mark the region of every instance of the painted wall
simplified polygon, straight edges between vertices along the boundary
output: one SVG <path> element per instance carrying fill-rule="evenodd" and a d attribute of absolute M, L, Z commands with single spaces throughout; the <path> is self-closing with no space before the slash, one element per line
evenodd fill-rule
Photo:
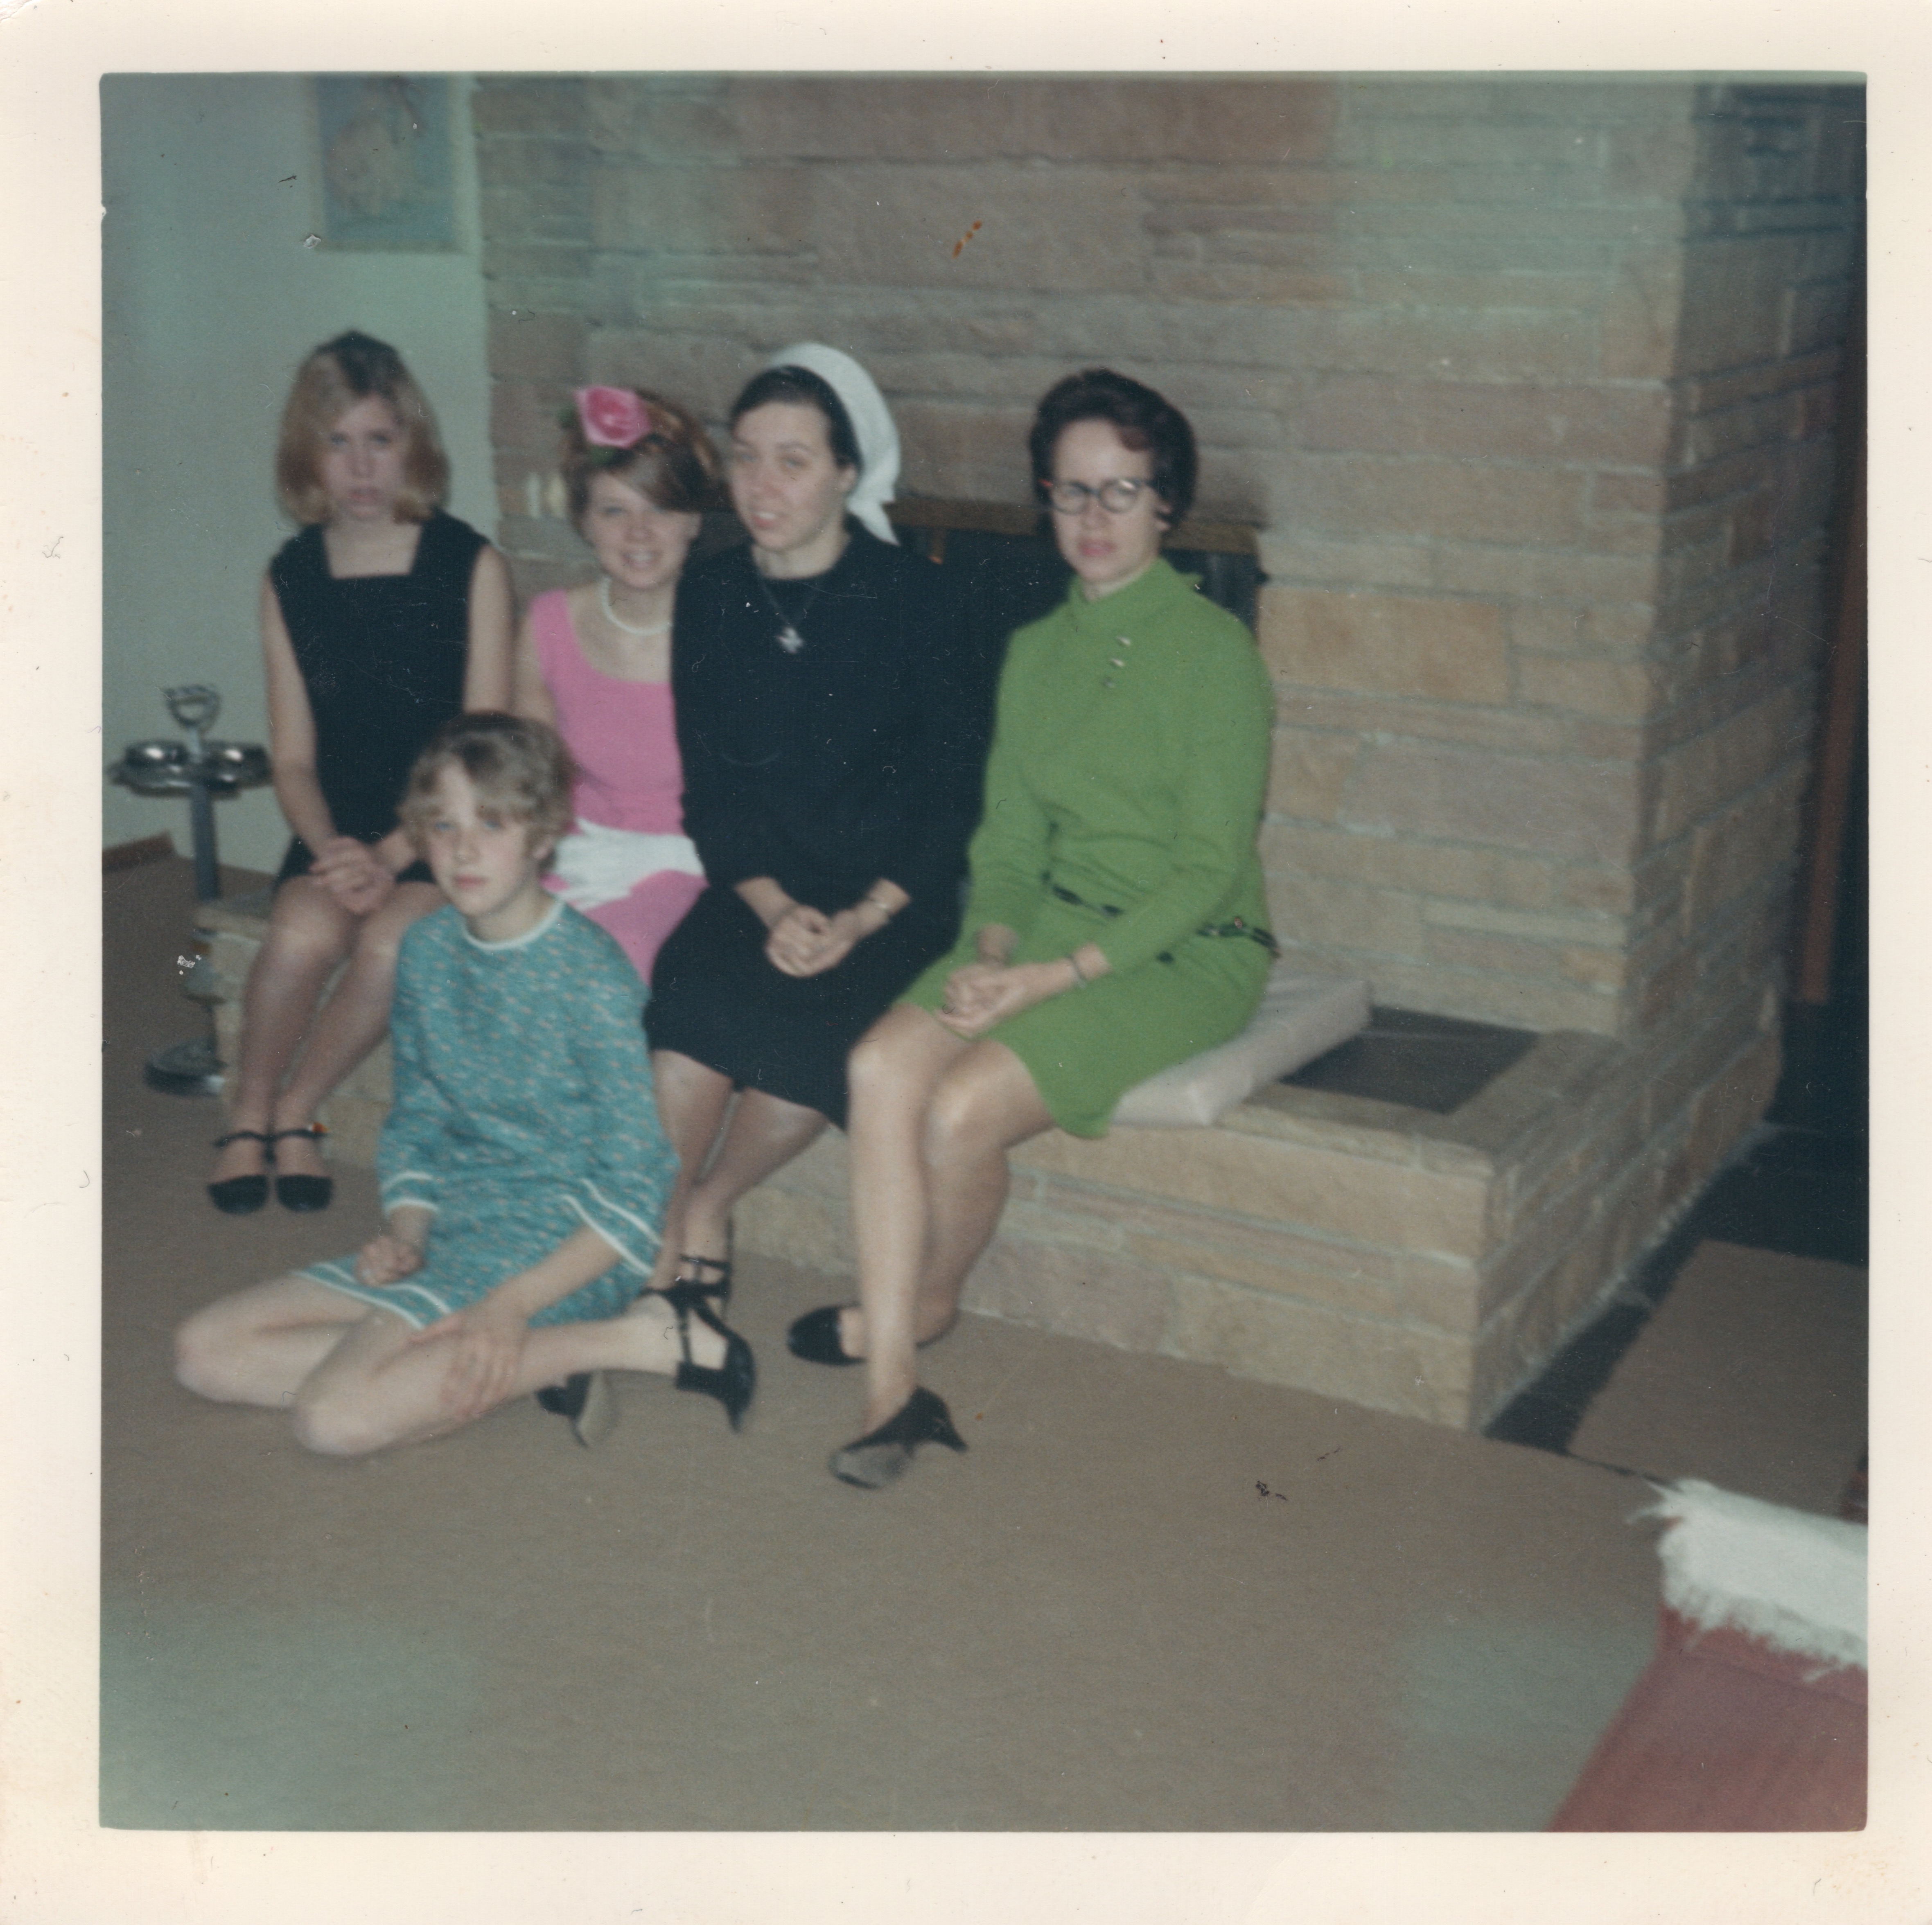
<path fill-rule="evenodd" d="M 303 76 L 107 76 L 102 82 L 104 164 L 104 760 L 134 739 L 176 733 L 160 690 L 185 681 L 213 682 L 224 698 L 216 733 L 229 740 L 267 740 L 256 610 L 260 573 L 292 529 L 274 502 L 272 463 L 279 413 L 295 368 L 316 343 L 356 325 L 398 346 L 435 406 L 454 470 L 451 511 L 494 535 L 496 521 L 489 441 L 489 388 L 467 80 L 459 83 L 454 145 L 459 247 L 443 254 L 334 251 L 303 244 L 319 223 L 310 91 Z M 223 860 L 268 869 L 278 862 L 287 831 L 265 789 L 218 805 Z M 182 801 L 142 799 L 109 784 L 103 809 L 106 846 L 167 831 L 188 851 L 187 806 Z"/>

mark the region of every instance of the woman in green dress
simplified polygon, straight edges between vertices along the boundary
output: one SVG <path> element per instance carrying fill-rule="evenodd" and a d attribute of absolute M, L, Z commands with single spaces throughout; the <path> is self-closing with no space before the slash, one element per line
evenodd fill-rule
<path fill-rule="evenodd" d="M 1268 766 L 1273 703 L 1269 681 L 1248 631 L 1160 558 L 1161 541 L 1192 501 L 1196 452 L 1186 420 L 1154 390 L 1108 370 L 1090 370 L 1060 382 L 1042 400 L 1029 441 L 1035 478 L 1073 579 L 1064 605 L 1014 636 L 1002 679 L 982 820 L 970 849 L 972 884 L 959 940 L 862 1039 L 850 1057 L 850 1136 L 860 1302 L 812 1312 L 792 1327 L 793 1353 L 818 1363 L 866 1364 L 865 1432 L 831 1459 L 835 1476 L 866 1489 L 891 1481 L 922 1441 L 964 1449 L 939 1397 L 918 1386 L 914 1350 L 950 1328 L 964 1278 L 994 1232 L 1008 1189 L 1007 1151 L 1050 1127 L 1100 1137 L 1127 1088 L 1240 1031 L 1258 1001 L 1273 951 L 1255 842 Z"/>

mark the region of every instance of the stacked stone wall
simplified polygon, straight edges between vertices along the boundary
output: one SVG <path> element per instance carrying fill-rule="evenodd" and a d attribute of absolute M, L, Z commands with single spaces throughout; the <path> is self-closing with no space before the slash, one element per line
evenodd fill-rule
<path fill-rule="evenodd" d="M 1154 383 L 1187 410 L 1203 441 L 1202 511 L 1256 524 L 1266 574 L 1257 627 L 1279 703 L 1263 853 L 1275 926 L 1302 967 L 1368 977 L 1378 1001 L 1614 1043 L 1558 1157 L 1522 1152 L 1490 1195 L 1485 1258 L 1465 1300 L 1480 1336 L 1465 1411 L 1485 1411 L 1545 1358 L 1757 1119 L 1776 1080 L 1776 1008 L 1826 619 L 1823 565 L 1846 318 L 1859 257 L 1862 97 L 1857 88 L 1672 80 L 1155 79 L 670 76 L 482 81 L 475 97 L 503 536 L 526 592 L 583 574 L 581 547 L 541 509 L 560 401 L 585 380 L 643 381 L 719 418 L 742 380 L 790 340 L 822 337 L 859 355 L 884 388 L 902 428 L 906 492 L 1024 501 L 1024 433 L 1037 394 L 1070 368 L 1106 362 Z M 1014 1207 L 1029 1250 L 1064 1203 L 1046 1175 Z"/>
<path fill-rule="evenodd" d="M 826 337 L 862 356 L 894 403 L 910 492 L 1024 500 L 1024 430 L 1037 394 L 1070 367 L 1105 361 L 1153 381 L 1188 409 L 1204 441 L 1203 509 L 1257 523 L 1268 575 L 1258 625 L 1280 701 L 1264 854 L 1276 922 L 1309 967 L 1369 976 L 1383 1001 L 1530 1027 L 1640 1035 L 1749 924 L 1782 916 L 1808 742 L 1838 355 L 1854 262 L 1859 111 L 1852 89 L 1561 81 L 928 79 L 686 76 L 484 82 L 476 98 L 504 533 L 527 588 L 580 571 L 574 538 L 539 511 L 562 394 L 584 379 L 644 379 L 718 417 L 745 376 L 791 339 Z"/>

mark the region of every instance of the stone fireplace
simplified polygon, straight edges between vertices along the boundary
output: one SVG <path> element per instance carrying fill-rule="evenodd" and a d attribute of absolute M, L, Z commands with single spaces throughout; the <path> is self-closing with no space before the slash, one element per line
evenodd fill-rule
<path fill-rule="evenodd" d="M 1029 1151 L 1016 1206 L 969 1302 L 1462 1425 L 1480 1423 L 1550 1354 L 1758 1120 L 1778 1073 L 1777 1003 L 1815 706 L 1840 362 L 1860 246 L 1863 103 L 1856 88 L 1670 80 L 673 76 L 482 79 L 475 97 L 502 535 L 526 595 L 582 573 L 574 536 L 542 511 L 559 402 L 584 381 L 644 381 L 719 417 L 742 379 L 789 340 L 822 337 L 859 355 L 895 406 L 908 493 L 1020 504 L 1031 403 L 1069 369 L 1107 363 L 1154 383 L 1188 412 L 1203 442 L 1202 511 L 1258 531 L 1258 640 L 1277 687 L 1276 752 L 1262 844 L 1276 930 L 1309 970 L 1368 978 L 1378 1003 L 1538 1031 L 1538 1045 L 1464 1111 L 1443 1118 L 1312 1091 L 1272 1090 L 1190 1153 L 1207 1174 L 1178 1193 L 1149 1134 Z M 844 1256 L 836 1145 L 754 1198 L 740 1237 L 828 1267 Z"/>

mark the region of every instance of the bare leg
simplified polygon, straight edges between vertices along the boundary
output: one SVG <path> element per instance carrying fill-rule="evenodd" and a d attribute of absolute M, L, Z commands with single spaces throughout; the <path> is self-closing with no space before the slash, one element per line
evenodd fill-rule
<path fill-rule="evenodd" d="M 730 1212 L 742 1196 L 803 1150 L 828 1125 L 822 1113 L 756 1090 L 746 1090 L 731 1106 L 730 1081 L 716 1071 L 673 1052 L 658 1052 L 652 1058 L 660 1114 L 680 1159 L 680 1176 L 666 1215 L 663 1249 L 652 1284 L 661 1288 L 671 1281 L 679 1258 L 686 1254 L 722 1261 L 728 1253 Z"/>
<path fill-rule="evenodd" d="M 449 1366 L 449 1344 L 439 1338 L 418 1342 L 403 1319 L 374 1310 L 358 1321 L 304 1383 L 293 1405 L 296 1435 L 307 1447 L 329 1455 L 358 1455 L 447 1434 L 471 1420 L 456 1414 L 444 1400 Z M 530 1330 L 505 1402 L 581 1372 L 625 1369 L 662 1375 L 672 1373 L 682 1354 L 674 1321 L 662 1304 L 647 1300 L 629 1314 L 607 1321 L 564 1324 Z M 723 1357 L 723 1339 L 694 1324 L 692 1337 L 695 1360 L 714 1365 Z"/>
<path fill-rule="evenodd" d="M 915 1342 L 935 1336 L 945 1324 L 919 1317 L 920 1285 L 926 1272 L 930 1210 L 920 1147 L 926 1112 L 940 1079 L 971 1048 L 921 1009 L 902 1005 L 889 1012 L 858 1044 L 850 1061 L 852 1206 L 860 1276 L 874 1279 L 875 1290 L 913 1309 Z M 868 1320 L 861 1309 L 848 1308 L 842 1317 L 841 1346 L 850 1357 L 866 1355 Z"/>
<path fill-rule="evenodd" d="M 895 1414 L 916 1387 L 915 1345 L 951 1323 L 965 1276 L 995 1230 L 1008 1189 L 1007 1150 L 1052 1126 L 1052 1119 L 1022 1063 L 1001 1044 L 958 1039 L 924 1011 L 902 1005 L 874 1026 L 852 1057 L 853 1204 L 858 1249 L 860 1314 L 847 1316 L 841 1338 L 849 1353 L 868 1357 L 867 1431 Z"/>
<path fill-rule="evenodd" d="M 227 1127 L 266 1132 L 273 1125 L 277 1091 L 302 1042 L 331 973 L 350 950 L 358 921 L 309 878 L 300 876 L 284 884 L 276 894 L 268 928 L 245 986 L 239 1063 Z M 245 1142 L 231 1145 L 218 1156 L 211 1180 L 260 1173 L 265 1167 L 263 1146 Z"/>
<path fill-rule="evenodd" d="M 176 1333 L 176 1376 L 184 1387 L 213 1400 L 293 1410 L 298 1435 L 309 1447 L 333 1454 L 355 1454 L 440 1434 L 459 1425 L 442 1401 L 448 1351 L 441 1341 L 415 1343 L 406 1320 L 305 1278 L 290 1275 L 222 1298 L 189 1319 Z M 684 1354 L 674 1318 L 661 1303 L 647 1300 L 617 1319 L 549 1326 L 530 1333 L 509 1396 L 522 1395 L 579 1371 L 604 1369 L 671 1374 Z M 691 1334 L 694 1360 L 713 1368 L 724 1360 L 724 1339 L 694 1322 Z"/>
<path fill-rule="evenodd" d="M 695 1254 L 722 1258 L 727 1251 L 731 1210 L 745 1194 L 803 1151 L 828 1126 L 824 1114 L 754 1090 L 742 1091 L 725 1126 L 724 1136 L 709 1168 L 698 1178 L 687 1198 L 683 1225 L 684 1249 Z"/>
<path fill-rule="evenodd" d="M 274 1127 L 279 1131 L 308 1123 L 322 1102 L 370 1053 L 387 1031 L 392 1000 L 397 957 L 402 937 L 410 926 L 440 906 L 445 898 L 432 884 L 410 883 L 399 885 L 383 905 L 358 923 L 346 967 L 314 1022 L 309 1040 L 274 1105 Z M 326 1171 L 316 1144 L 297 1138 L 276 1146 L 280 1174 L 323 1175 Z"/>
<path fill-rule="evenodd" d="M 302 1384 L 368 1311 L 368 1306 L 311 1279 L 290 1274 L 222 1297 L 191 1316 L 176 1331 L 176 1376 L 182 1386 L 211 1400 L 283 1408 L 290 1407 Z"/>
<path fill-rule="evenodd" d="M 946 1073 L 929 1105 L 922 1152 L 931 1214 L 922 1298 L 944 1308 L 946 1323 L 955 1316 L 964 1279 L 996 1231 L 1010 1184 L 1007 1154 L 1016 1146 L 1053 1128 L 1053 1120 L 1023 1063 L 1001 1043 L 982 1040 Z"/>
<path fill-rule="evenodd" d="M 680 1257 L 692 1246 L 686 1237 L 686 1204 L 716 1143 L 730 1105 L 733 1091 L 730 1078 L 679 1052 L 652 1051 L 651 1060 L 656 1105 L 661 1120 L 679 1159 L 679 1173 L 662 1221 L 661 1252 L 651 1282 L 654 1288 L 667 1288 L 676 1276 Z"/>

